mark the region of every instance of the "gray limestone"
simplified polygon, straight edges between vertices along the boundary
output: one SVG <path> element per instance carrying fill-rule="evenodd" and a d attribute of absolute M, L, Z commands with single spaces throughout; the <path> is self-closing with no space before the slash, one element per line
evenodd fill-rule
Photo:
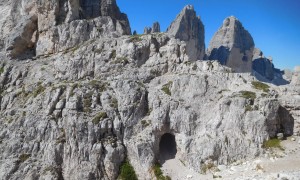
<path fill-rule="evenodd" d="M 236 72 L 252 72 L 252 59 L 254 47 L 254 42 L 251 36 L 248 31 L 244 28 L 239 20 L 232 16 L 225 19 L 221 27 L 215 34 L 210 42 L 207 53 L 209 60 L 219 60 L 221 64 L 225 65 L 232 68 Z"/>
<path fill-rule="evenodd" d="M 184 8 L 168 28 L 167 32 L 170 36 L 180 40 L 185 41 L 187 45 L 186 49 L 187 53 L 191 59 L 196 60 L 200 60 L 204 59 L 205 50 L 204 35 L 204 26 L 201 21 L 199 16 L 196 16 L 196 13 L 193 6 L 189 5 L 185 7 Z"/>
<path fill-rule="evenodd" d="M 255 71 L 269 80 L 272 81 L 274 78 L 275 71 L 273 63 L 271 58 L 267 58 L 263 55 L 262 51 L 256 48 L 255 48 L 253 53 L 252 66 L 253 70 Z"/>
<path fill-rule="evenodd" d="M 154 22 L 151 30 L 151 33 L 160 33 L 161 31 L 160 30 L 160 26 L 159 22 Z"/>
<path fill-rule="evenodd" d="M 144 34 L 151 34 L 152 28 L 150 27 L 145 27 L 144 30 Z"/>
<path fill-rule="evenodd" d="M 232 69 L 223 65 L 218 61 L 201 61 L 204 55 L 204 33 L 203 26 L 192 6 L 186 6 L 169 28 L 167 33 L 153 33 L 141 36 L 129 36 L 130 28 L 122 13 L 118 11 L 115 1 L 99 1 L 101 6 L 93 1 L 80 2 L 75 0 L 55 1 L 38 1 L 37 6 L 29 0 L 22 0 L 23 6 L 10 14 L 17 16 L 25 12 L 32 17 L 38 16 L 37 29 L 39 36 L 35 40 L 35 26 L 21 18 L 20 23 L 26 22 L 8 38 L 9 51 L 16 56 L 35 48 L 38 57 L 24 57 L 25 61 L 16 61 L 13 55 L 9 60 L 1 51 L 0 60 L 0 179 L 24 179 L 28 180 L 61 179 L 118 179 L 121 163 L 127 158 L 141 180 L 153 179 L 154 175 L 152 167 L 157 160 L 165 160 L 161 152 L 160 141 L 166 133 L 173 134 L 176 153 L 174 158 L 184 163 L 186 167 L 200 173 L 206 162 L 213 162 L 217 165 L 227 165 L 242 159 L 251 159 L 263 156 L 266 150 L 262 146 L 264 142 L 280 133 L 287 135 L 295 134 L 294 123 L 299 125 L 299 84 L 278 87 L 271 84 L 268 92 L 257 89 L 251 83 L 258 80 L 249 73 L 233 73 Z M 9 25 L 19 24 L 1 11 L 0 21 L 1 41 L 6 43 L 8 32 L 13 30 Z M 11 0 L 1 5 L 0 11 L 14 7 Z M 22 49 L 19 43 L 33 46 Z M 90 5 L 97 9 L 100 7 L 100 13 L 90 9 Z M 14 37 L 24 37 L 22 40 Z"/>

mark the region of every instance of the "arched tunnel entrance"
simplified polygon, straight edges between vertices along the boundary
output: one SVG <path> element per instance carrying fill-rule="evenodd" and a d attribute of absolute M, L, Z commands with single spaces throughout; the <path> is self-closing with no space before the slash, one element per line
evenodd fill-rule
<path fill-rule="evenodd" d="M 175 158 L 177 151 L 176 143 L 175 138 L 175 136 L 169 133 L 165 133 L 161 138 L 160 140 L 159 147 L 159 154 L 161 163 L 164 163 L 166 160 L 173 159 Z"/>

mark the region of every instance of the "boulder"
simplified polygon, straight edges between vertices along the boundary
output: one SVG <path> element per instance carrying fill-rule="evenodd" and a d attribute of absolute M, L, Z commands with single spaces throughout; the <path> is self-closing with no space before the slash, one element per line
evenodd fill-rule
<path fill-rule="evenodd" d="M 187 54 L 191 60 L 200 60 L 204 58 L 205 53 L 204 32 L 204 26 L 201 21 L 199 16 L 196 16 L 196 13 L 193 6 L 189 5 L 184 7 L 184 8 L 176 18 L 167 29 L 167 33 L 172 37 L 176 37 L 175 38 L 186 42 L 186 48 Z"/>
<path fill-rule="evenodd" d="M 207 53 L 209 60 L 219 60 L 221 64 L 225 65 L 232 68 L 236 72 L 252 72 L 252 59 L 254 47 L 254 42 L 252 37 L 249 32 L 245 29 L 239 20 L 233 16 L 232 16 L 225 19 L 221 27 L 215 34 L 210 42 Z"/>

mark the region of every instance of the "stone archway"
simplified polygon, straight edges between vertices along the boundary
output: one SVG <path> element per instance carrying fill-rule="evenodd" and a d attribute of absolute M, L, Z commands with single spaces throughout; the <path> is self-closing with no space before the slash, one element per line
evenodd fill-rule
<path fill-rule="evenodd" d="M 177 151 L 176 143 L 175 138 L 175 136 L 169 133 L 165 133 L 160 139 L 159 146 L 159 156 L 161 163 L 164 163 L 166 160 L 173 159 L 175 158 Z"/>

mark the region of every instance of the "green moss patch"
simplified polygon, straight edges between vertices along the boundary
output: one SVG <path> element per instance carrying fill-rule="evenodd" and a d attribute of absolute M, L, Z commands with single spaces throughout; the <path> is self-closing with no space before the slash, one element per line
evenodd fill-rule
<path fill-rule="evenodd" d="M 261 90 L 265 92 L 269 92 L 269 90 L 270 86 L 264 83 L 257 81 L 253 81 L 252 84 L 255 89 Z"/>
<path fill-rule="evenodd" d="M 171 96 L 171 93 L 170 88 L 173 83 L 172 81 L 169 81 L 167 84 L 163 85 L 161 90 L 164 92 L 166 92 L 164 93 L 170 96 Z"/>
<path fill-rule="evenodd" d="M 280 144 L 280 140 L 275 138 L 271 139 L 270 139 L 264 142 L 262 147 L 265 148 L 276 148 L 283 149 L 281 145 Z"/>
<path fill-rule="evenodd" d="M 256 93 L 249 91 L 240 91 L 241 95 L 241 97 L 248 99 L 255 99 L 256 97 Z"/>
<path fill-rule="evenodd" d="M 106 118 L 107 118 L 107 116 L 106 112 L 101 112 L 99 113 L 94 117 L 92 121 L 94 125 L 95 124 L 99 124 L 100 121 Z"/>

